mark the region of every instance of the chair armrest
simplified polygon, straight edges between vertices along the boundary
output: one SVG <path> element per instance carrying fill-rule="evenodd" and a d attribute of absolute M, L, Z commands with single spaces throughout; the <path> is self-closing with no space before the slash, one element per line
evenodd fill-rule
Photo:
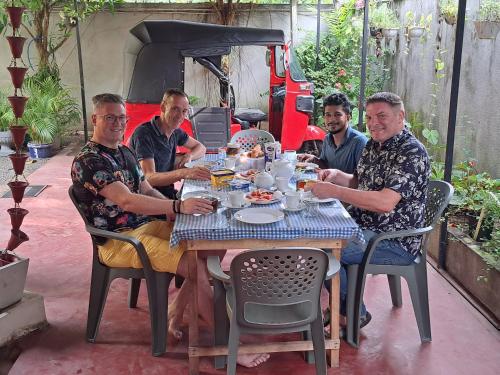
<path fill-rule="evenodd" d="M 222 269 L 221 266 L 220 260 L 218 256 L 210 256 L 208 257 L 207 258 L 207 266 L 209 274 L 214 278 L 223 282 L 224 283 L 230 283 L 231 279 L 229 275 L 225 274 Z"/>
<path fill-rule="evenodd" d="M 141 261 L 145 274 L 152 275 L 153 270 L 149 256 L 146 251 L 142 243 L 137 238 L 120 233 L 96 228 L 90 225 L 86 225 L 86 229 L 88 233 L 94 236 L 98 236 L 106 238 L 111 239 L 122 241 L 131 244 L 134 248 L 138 255 Z"/>
<path fill-rule="evenodd" d="M 361 264 L 368 264 L 376 247 L 380 241 L 387 239 L 407 237 L 410 236 L 421 236 L 433 230 L 433 226 L 426 226 L 428 227 L 413 229 L 397 231 L 393 232 L 381 233 L 371 238 L 367 244 L 365 253 Z"/>
<path fill-rule="evenodd" d="M 118 240 L 129 243 L 136 248 L 143 247 L 142 243 L 137 239 L 133 237 L 119 233 L 96 228 L 90 225 L 86 225 L 86 231 L 92 235 L 97 236 Z"/>
<path fill-rule="evenodd" d="M 325 278 L 325 280 L 331 279 L 337 272 L 339 272 L 341 266 L 339 261 L 332 255 L 334 254 L 327 254 L 329 261 L 328 269 Z"/>

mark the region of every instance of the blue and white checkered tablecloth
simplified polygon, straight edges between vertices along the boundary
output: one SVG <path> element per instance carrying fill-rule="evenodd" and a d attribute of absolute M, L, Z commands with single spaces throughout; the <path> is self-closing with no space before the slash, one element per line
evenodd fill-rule
<path fill-rule="evenodd" d="M 364 241 L 361 229 L 338 201 L 330 203 L 320 204 L 313 216 L 307 214 L 306 210 L 295 212 L 286 212 L 284 220 L 269 224 L 250 224 L 241 222 L 234 218 L 234 214 L 237 210 L 222 207 L 214 214 L 197 216 L 180 214 L 176 218 L 174 227 L 171 235 L 170 246 L 175 247 L 183 240 L 227 240 L 250 239 L 283 240 L 299 238 L 312 238 L 353 239 L 363 243 Z M 209 181 L 184 180 L 183 195 L 195 191 L 208 191 L 223 197 L 227 191 L 225 190 L 213 192 Z M 250 207 L 266 207 L 278 210 L 282 208 L 282 203 L 278 202 L 267 205 L 254 205 Z M 210 155 L 207 159 L 211 160 L 214 155 Z"/>

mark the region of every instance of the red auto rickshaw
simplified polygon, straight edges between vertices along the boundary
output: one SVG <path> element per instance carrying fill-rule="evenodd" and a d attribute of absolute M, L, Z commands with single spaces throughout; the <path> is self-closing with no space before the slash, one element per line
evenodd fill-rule
<path fill-rule="evenodd" d="M 125 143 L 138 125 L 151 119 L 154 115 L 159 114 L 159 104 L 165 89 L 172 87 L 184 89 L 185 58 L 189 57 L 207 69 L 217 77 L 220 87 L 220 97 L 229 105 L 217 107 L 194 107 L 189 117 L 182 125 L 183 130 L 204 144 L 210 152 L 216 152 L 217 148 L 226 144 L 234 133 L 249 125 L 254 125 L 267 118 L 269 123 L 269 132 L 282 143 L 282 149 L 318 152 L 325 135 L 324 131 L 317 126 L 309 125 L 314 106 L 313 84 L 307 81 L 293 52 L 285 42 L 283 30 L 236 27 L 181 21 L 158 20 L 145 20 L 131 29 L 125 52 L 125 86 L 126 109 L 130 120 L 125 135 Z M 231 54 L 231 47 L 248 45 L 267 46 L 267 62 L 270 69 L 269 104 L 268 117 L 259 110 L 238 110 L 229 76 L 224 71 L 221 65 L 222 56 Z"/>

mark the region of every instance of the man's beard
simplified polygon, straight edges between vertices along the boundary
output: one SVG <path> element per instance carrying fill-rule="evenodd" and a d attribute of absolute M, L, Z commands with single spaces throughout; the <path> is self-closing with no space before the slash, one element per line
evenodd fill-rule
<path fill-rule="evenodd" d="M 341 132 L 347 128 L 347 124 L 344 124 L 346 125 L 340 128 L 336 129 L 335 130 L 330 127 L 329 126 L 329 130 L 328 130 L 330 134 L 335 135 L 333 134 L 337 134 Z"/>

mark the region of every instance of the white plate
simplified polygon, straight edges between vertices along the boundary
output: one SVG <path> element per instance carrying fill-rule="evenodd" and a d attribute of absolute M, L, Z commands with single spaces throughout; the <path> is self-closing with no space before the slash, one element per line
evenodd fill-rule
<path fill-rule="evenodd" d="M 282 208 L 284 211 L 293 212 L 297 212 L 302 210 L 307 207 L 306 206 L 304 203 L 302 203 L 296 208 L 290 208 L 285 205 L 287 204 L 283 204 L 282 207 Z"/>
<path fill-rule="evenodd" d="M 303 202 L 318 203 L 328 203 L 336 201 L 336 198 L 329 198 L 321 199 L 316 197 L 309 192 L 307 192 L 303 194 L 302 199 Z"/>
<path fill-rule="evenodd" d="M 209 169 L 219 165 L 218 164 L 216 161 L 206 161 L 198 159 L 198 160 L 191 161 L 186 163 L 185 166 L 186 168 L 190 168 L 197 167 L 199 166 L 208 168 Z"/>
<path fill-rule="evenodd" d="M 236 209 L 242 208 L 249 207 L 251 203 L 249 201 L 245 201 L 243 205 L 241 206 L 235 206 L 231 205 L 230 201 L 223 201 L 222 204 L 222 206 L 227 208 Z"/>
<path fill-rule="evenodd" d="M 284 213 L 280 211 L 275 209 L 265 208 L 246 208 L 235 213 L 234 216 L 237 220 L 245 223 L 254 224 L 267 224 L 276 222 L 284 219 Z"/>

